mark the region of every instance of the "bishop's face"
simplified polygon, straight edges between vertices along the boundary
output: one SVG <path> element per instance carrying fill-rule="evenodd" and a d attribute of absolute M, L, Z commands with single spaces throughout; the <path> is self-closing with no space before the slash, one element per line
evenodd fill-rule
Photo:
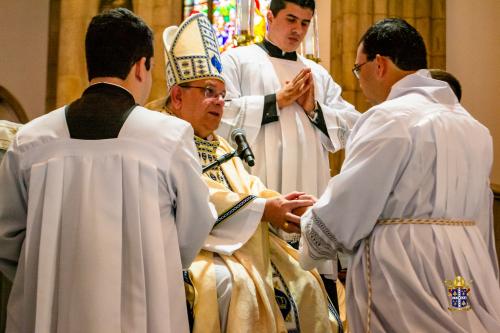
<path fill-rule="evenodd" d="M 313 16 L 313 11 L 308 8 L 303 8 L 293 3 L 286 2 L 285 8 L 283 8 L 275 17 L 270 10 L 267 15 L 268 29 L 267 38 L 274 44 L 284 51 L 289 52 L 296 51 L 306 35 L 308 28 Z"/>
<path fill-rule="evenodd" d="M 180 86 L 182 92 L 182 105 L 178 116 L 182 119 L 189 122 L 192 126 L 196 135 L 204 139 L 218 128 L 223 114 L 223 110 L 225 93 L 225 85 L 222 81 L 215 79 L 207 79 L 190 82 Z"/>

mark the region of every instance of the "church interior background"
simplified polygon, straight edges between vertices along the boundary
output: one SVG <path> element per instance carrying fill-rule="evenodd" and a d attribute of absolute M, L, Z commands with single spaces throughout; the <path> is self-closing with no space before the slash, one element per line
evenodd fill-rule
<path fill-rule="evenodd" d="M 155 63 L 150 101 L 164 96 L 166 91 L 161 34 L 165 27 L 179 23 L 192 13 L 205 12 L 213 23 L 223 51 L 234 44 L 245 28 L 236 22 L 239 7 L 244 0 L 35 0 L 29 1 L 1 1 L 0 6 L 0 108 L 0 119 L 23 123 L 78 98 L 87 85 L 83 44 L 87 26 L 93 16 L 103 9 L 117 7 L 127 7 L 143 18 L 153 28 L 155 35 Z M 369 107 L 351 70 L 355 58 L 358 41 L 364 31 L 372 24 L 381 18 L 395 16 L 402 17 L 417 28 L 424 38 L 428 51 L 429 67 L 445 69 L 456 75 L 461 82 L 464 92 L 463 104 L 477 118 L 491 130 L 495 146 L 495 162 L 491 179 L 495 197 L 494 207 L 497 250 L 500 254 L 500 134 L 497 96 L 500 91 L 499 69 L 500 47 L 500 33 L 495 23 L 500 15 L 500 0 L 483 0 L 477 4 L 463 0 L 318 0 L 315 21 L 310 34 L 310 40 L 301 47 L 301 53 L 317 60 L 329 70 L 335 81 L 342 86 L 344 99 L 355 105 L 358 110 L 366 111 Z M 265 16 L 270 0 L 245 0 L 250 7 L 255 39 L 265 35 Z M 342 152 L 331 156 L 332 175 L 339 172 L 343 157 Z M 7 298 L 5 281 L 0 290 L 1 306 L 4 311 Z M 5 311 L 0 313 L 0 333 L 3 329 Z"/>

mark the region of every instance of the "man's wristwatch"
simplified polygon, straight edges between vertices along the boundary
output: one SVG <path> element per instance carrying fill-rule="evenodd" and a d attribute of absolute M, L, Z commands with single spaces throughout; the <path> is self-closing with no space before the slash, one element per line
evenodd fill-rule
<path fill-rule="evenodd" d="M 306 112 L 307 115 L 313 122 L 316 118 L 318 113 L 319 105 L 317 101 L 315 101 L 315 106 L 313 110 L 309 112 Z"/>

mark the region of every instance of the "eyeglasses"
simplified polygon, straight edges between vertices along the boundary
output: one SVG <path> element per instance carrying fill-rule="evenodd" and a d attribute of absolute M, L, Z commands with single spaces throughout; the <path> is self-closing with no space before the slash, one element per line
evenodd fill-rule
<path fill-rule="evenodd" d="M 215 91 L 214 87 L 210 86 L 201 87 L 203 86 L 184 85 L 186 86 L 181 86 L 179 87 L 188 89 L 191 88 L 204 90 L 204 94 L 205 98 L 214 98 L 218 99 L 221 98 L 224 100 L 226 95 L 226 91 L 222 91 L 218 93 Z"/>
<path fill-rule="evenodd" d="M 360 70 L 362 66 L 369 62 L 370 61 L 365 61 L 364 63 L 360 64 L 355 64 L 353 68 L 352 69 L 353 74 L 355 75 L 358 80 L 360 77 Z"/>

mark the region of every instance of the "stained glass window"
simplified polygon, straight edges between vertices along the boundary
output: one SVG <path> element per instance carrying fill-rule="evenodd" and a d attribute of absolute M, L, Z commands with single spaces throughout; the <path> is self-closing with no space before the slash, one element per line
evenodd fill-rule
<path fill-rule="evenodd" d="M 236 0 L 213 0 L 213 16 L 212 20 L 214 28 L 216 32 L 219 43 L 221 46 L 221 51 L 222 51 L 232 46 L 233 42 L 233 37 L 235 33 L 236 9 Z"/>
<path fill-rule="evenodd" d="M 209 11 L 210 3 L 214 2 L 211 0 L 184 0 L 183 11 L 183 17 L 184 19 L 194 14 L 199 13 L 204 13 L 209 16 Z"/>
<path fill-rule="evenodd" d="M 209 18 L 213 24 L 222 51 L 234 46 L 233 45 L 233 37 L 235 36 L 236 18 L 236 6 L 237 0 L 184 0 L 183 12 L 184 18 L 185 18 L 196 13 L 205 13 Z M 255 0 L 254 29 L 254 35 L 263 38 L 266 31 L 266 27 L 265 16 L 269 7 L 271 0 Z"/>

